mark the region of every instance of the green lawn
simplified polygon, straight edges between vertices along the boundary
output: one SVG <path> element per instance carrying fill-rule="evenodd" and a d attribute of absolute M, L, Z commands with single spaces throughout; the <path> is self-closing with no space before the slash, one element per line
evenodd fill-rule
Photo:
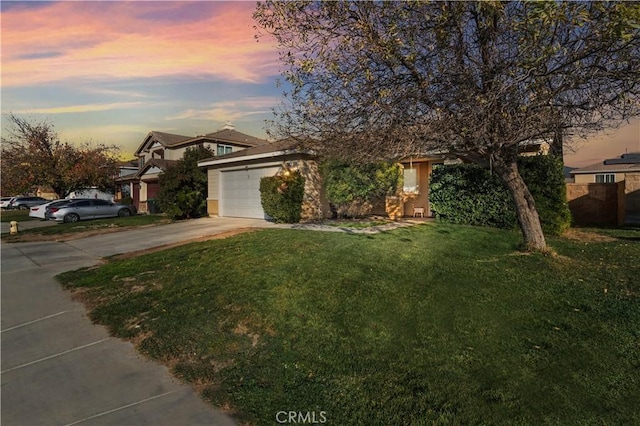
<path fill-rule="evenodd" d="M 18 235 L 2 234 L 2 242 L 36 241 L 40 236 L 44 240 L 50 237 L 54 237 L 92 232 L 98 232 L 113 231 L 135 227 L 163 224 L 171 222 L 171 220 L 162 215 L 138 215 L 134 216 L 82 221 L 74 223 L 58 223 L 48 226 L 30 229 L 21 229 Z"/>
<path fill-rule="evenodd" d="M 324 412 L 328 424 L 344 425 L 475 424 L 640 424 L 640 230 L 617 231 L 580 240 L 550 239 L 558 256 L 528 255 L 515 251 L 522 238 L 515 232 L 432 223 L 374 235 L 360 235 L 291 230 L 266 230 L 221 240 L 196 243 L 132 259 L 113 261 L 98 268 L 62 274 L 59 280 L 90 304 L 92 320 L 107 325 L 113 334 L 133 341 L 143 353 L 168 365 L 176 375 L 194 384 L 213 405 L 229 407 L 240 420 L 256 424 L 273 424 L 279 411 Z"/>
<path fill-rule="evenodd" d="M 19 222 L 26 221 L 38 220 L 40 219 L 29 217 L 29 210 L 6 210 L 2 209 L 0 212 L 0 222 L 10 222 L 15 220 Z"/>

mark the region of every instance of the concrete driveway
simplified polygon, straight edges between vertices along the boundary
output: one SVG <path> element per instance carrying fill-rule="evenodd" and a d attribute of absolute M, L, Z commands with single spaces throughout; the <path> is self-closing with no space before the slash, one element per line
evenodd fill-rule
<path fill-rule="evenodd" d="M 73 301 L 53 278 L 57 273 L 97 264 L 102 257 L 141 250 L 247 227 L 281 227 L 261 220 L 222 218 L 207 218 L 92 237 L 66 242 L 1 244 L 1 420 L 3 426 L 68 425 L 234 425 L 234 420 L 204 403 L 192 389 L 173 378 L 164 366 L 142 358 L 131 344 L 109 336 L 107 329 L 90 323 L 83 306 Z"/>

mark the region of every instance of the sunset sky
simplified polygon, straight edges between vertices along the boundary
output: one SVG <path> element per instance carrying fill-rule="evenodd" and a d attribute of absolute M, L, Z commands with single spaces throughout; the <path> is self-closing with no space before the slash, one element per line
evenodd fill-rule
<path fill-rule="evenodd" d="M 4 115 L 9 112 L 38 121 L 47 120 L 54 125 L 62 140 L 78 143 L 89 141 L 119 145 L 124 152 L 132 153 L 151 130 L 187 135 L 210 133 L 217 130 L 229 120 L 242 132 L 266 139 L 265 121 L 272 118 L 271 109 L 279 104 L 283 89 L 277 86 L 279 67 L 276 45 L 266 40 L 256 42 L 252 13 L 255 7 L 255 1 L 222 2 L 208 1 L 114 1 L 16 2 L 2 0 L 1 5 L 1 100 L 4 132 Z M 578 141 L 576 154 L 567 154 L 565 161 L 569 166 L 583 166 L 630 151 L 640 151 L 640 119 L 630 124 L 586 143 Z"/>

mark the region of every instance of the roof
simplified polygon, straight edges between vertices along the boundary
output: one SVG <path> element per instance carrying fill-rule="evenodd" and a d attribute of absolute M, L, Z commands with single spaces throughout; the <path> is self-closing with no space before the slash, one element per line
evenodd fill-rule
<path fill-rule="evenodd" d="M 270 143 L 266 140 L 251 136 L 237 131 L 233 129 L 222 129 L 222 130 L 204 135 L 204 137 L 208 139 L 212 139 L 216 141 L 232 143 L 245 145 L 250 146 L 254 146 L 266 144 Z"/>
<path fill-rule="evenodd" d="M 194 137 L 154 131 L 149 132 L 134 154 L 138 155 L 151 146 L 153 142 L 157 142 L 166 148 L 175 148 L 183 146 L 193 145 L 206 142 L 215 143 L 225 143 L 249 147 L 268 143 L 268 141 L 249 135 L 239 132 L 233 129 L 226 128 L 216 132 L 200 135 Z"/>
<path fill-rule="evenodd" d="M 208 166 L 248 160 L 252 160 L 266 158 L 270 158 L 283 155 L 291 154 L 310 153 L 307 151 L 302 150 L 297 147 L 297 142 L 290 139 L 280 140 L 281 141 L 272 142 L 223 155 L 202 160 L 198 162 L 198 166 Z"/>
<path fill-rule="evenodd" d="M 618 158 L 610 159 L 584 167 L 575 169 L 571 171 L 571 174 L 581 174 L 600 173 L 607 172 L 612 173 L 616 172 L 620 173 L 631 172 L 636 172 L 640 171 L 640 153 L 627 153 Z"/>
<path fill-rule="evenodd" d="M 135 174 L 135 178 L 139 178 L 144 175 L 146 171 L 153 167 L 157 167 L 164 171 L 173 164 L 177 162 L 177 160 L 170 160 L 153 158 L 146 162 L 142 168 Z"/>

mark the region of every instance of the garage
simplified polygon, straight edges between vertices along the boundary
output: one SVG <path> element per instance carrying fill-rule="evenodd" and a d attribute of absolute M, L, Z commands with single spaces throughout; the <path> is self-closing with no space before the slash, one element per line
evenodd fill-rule
<path fill-rule="evenodd" d="M 221 193 L 220 216 L 264 219 L 264 214 L 261 203 L 259 187 L 261 178 L 267 176 L 274 176 L 278 171 L 280 167 L 260 167 L 256 168 L 247 168 L 239 170 L 221 171 L 220 178 Z"/>

